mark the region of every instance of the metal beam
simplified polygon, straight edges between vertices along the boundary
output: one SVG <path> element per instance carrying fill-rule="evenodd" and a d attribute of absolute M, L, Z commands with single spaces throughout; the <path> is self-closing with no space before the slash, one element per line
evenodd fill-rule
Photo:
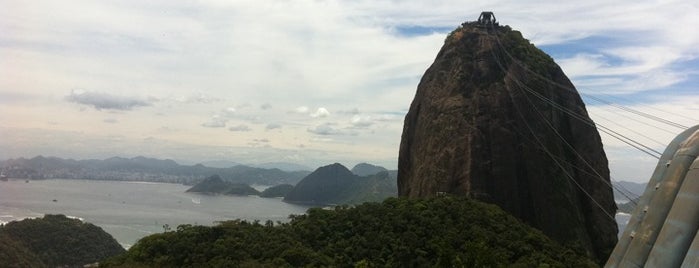
<path fill-rule="evenodd" d="M 620 266 L 627 253 L 628 249 L 635 237 L 639 236 L 640 227 L 646 216 L 646 210 L 656 194 L 656 188 L 665 180 L 667 170 L 673 158 L 682 145 L 685 140 L 699 130 L 699 124 L 682 132 L 669 143 L 662 155 L 654 171 L 642 196 L 633 212 L 624 232 L 604 267 L 627 267 L 625 266 Z"/>

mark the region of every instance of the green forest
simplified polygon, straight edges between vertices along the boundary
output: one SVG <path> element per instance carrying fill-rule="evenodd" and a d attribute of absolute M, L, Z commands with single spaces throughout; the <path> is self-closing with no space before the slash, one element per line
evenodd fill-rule
<path fill-rule="evenodd" d="M 53 267 L 66 266 L 70 267 L 93 263 L 124 252 L 124 250 L 113 237 L 95 225 L 61 215 L 46 215 L 42 218 L 30 219 L 8 223 L 4 226 L 0 226 L 0 267 Z"/>
<path fill-rule="evenodd" d="M 597 266 L 579 250 L 564 248 L 538 231 L 524 224 L 495 206 L 459 197 L 444 196 L 428 199 L 390 198 L 381 203 L 367 203 L 353 207 L 339 206 L 332 209 L 313 208 L 308 210 L 307 214 L 292 216 L 290 223 L 227 221 L 213 227 L 182 225 L 173 231 L 149 236 L 142 239 L 127 252 L 102 263 L 103 267 L 355 267 L 593 267 Z"/>

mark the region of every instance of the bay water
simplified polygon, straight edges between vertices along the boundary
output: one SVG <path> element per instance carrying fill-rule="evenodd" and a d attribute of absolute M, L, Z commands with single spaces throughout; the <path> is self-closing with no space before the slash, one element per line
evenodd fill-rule
<path fill-rule="evenodd" d="M 150 234 L 163 232 L 165 224 L 174 230 L 180 224 L 213 225 L 217 222 L 237 219 L 266 221 L 267 220 L 286 222 L 290 214 L 303 214 L 310 207 L 281 202 L 281 198 L 263 198 L 256 196 L 236 196 L 208 195 L 184 192 L 190 187 L 178 184 L 114 181 L 78 180 L 59 179 L 26 181 L 18 179 L 11 179 L 7 181 L 0 181 L 0 224 L 26 218 L 41 217 L 45 214 L 63 214 L 70 217 L 74 217 L 101 227 L 126 248 L 130 247 L 139 239 Z"/>

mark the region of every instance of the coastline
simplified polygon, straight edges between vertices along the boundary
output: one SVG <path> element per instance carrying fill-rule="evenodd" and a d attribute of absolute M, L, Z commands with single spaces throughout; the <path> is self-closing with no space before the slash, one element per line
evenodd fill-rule
<path fill-rule="evenodd" d="M 278 198 L 263 198 L 256 196 L 235 196 L 223 195 L 211 196 L 184 192 L 190 187 L 179 183 L 166 183 L 116 180 L 52 179 L 36 180 L 26 184 L 24 179 L 14 179 L 8 182 L 0 182 L 0 221 L 5 222 L 41 217 L 47 214 L 58 214 L 69 215 L 100 227 L 114 237 L 123 247 L 127 248 L 143 237 L 155 233 L 162 232 L 166 223 L 172 228 L 182 224 L 203 225 L 210 226 L 219 222 L 238 219 L 251 221 L 258 220 L 263 222 L 267 220 L 287 222 L 290 215 L 304 214 L 309 206 L 284 203 Z"/>

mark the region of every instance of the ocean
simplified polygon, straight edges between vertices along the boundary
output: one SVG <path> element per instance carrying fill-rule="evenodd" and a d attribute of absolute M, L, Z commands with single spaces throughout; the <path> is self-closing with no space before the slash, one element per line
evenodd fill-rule
<path fill-rule="evenodd" d="M 190 186 L 177 184 L 138 182 L 79 180 L 57 179 L 28 181 L 17 179 L 7 181 L 0 181 L 0 224 L 15 220 L 34 217 L 41 217 L 45 214 L 64 214 L 99 226 L 114 237 L 124 248 L 129 248 L 139 239 L 145 236 L 163 231 L 166 224 L 174 230 L 180 224 L 213 225 L 217 222 L 237 219 L 266 221 L 267 220 L 286 222 L 290 214 L 303 214 L 310 207 L 285 203 L 278 198 L 262 198 L 255 196 L 212 196 L 185 192 Z M 265 186 L 255 186 L 259 189 Z"/>

